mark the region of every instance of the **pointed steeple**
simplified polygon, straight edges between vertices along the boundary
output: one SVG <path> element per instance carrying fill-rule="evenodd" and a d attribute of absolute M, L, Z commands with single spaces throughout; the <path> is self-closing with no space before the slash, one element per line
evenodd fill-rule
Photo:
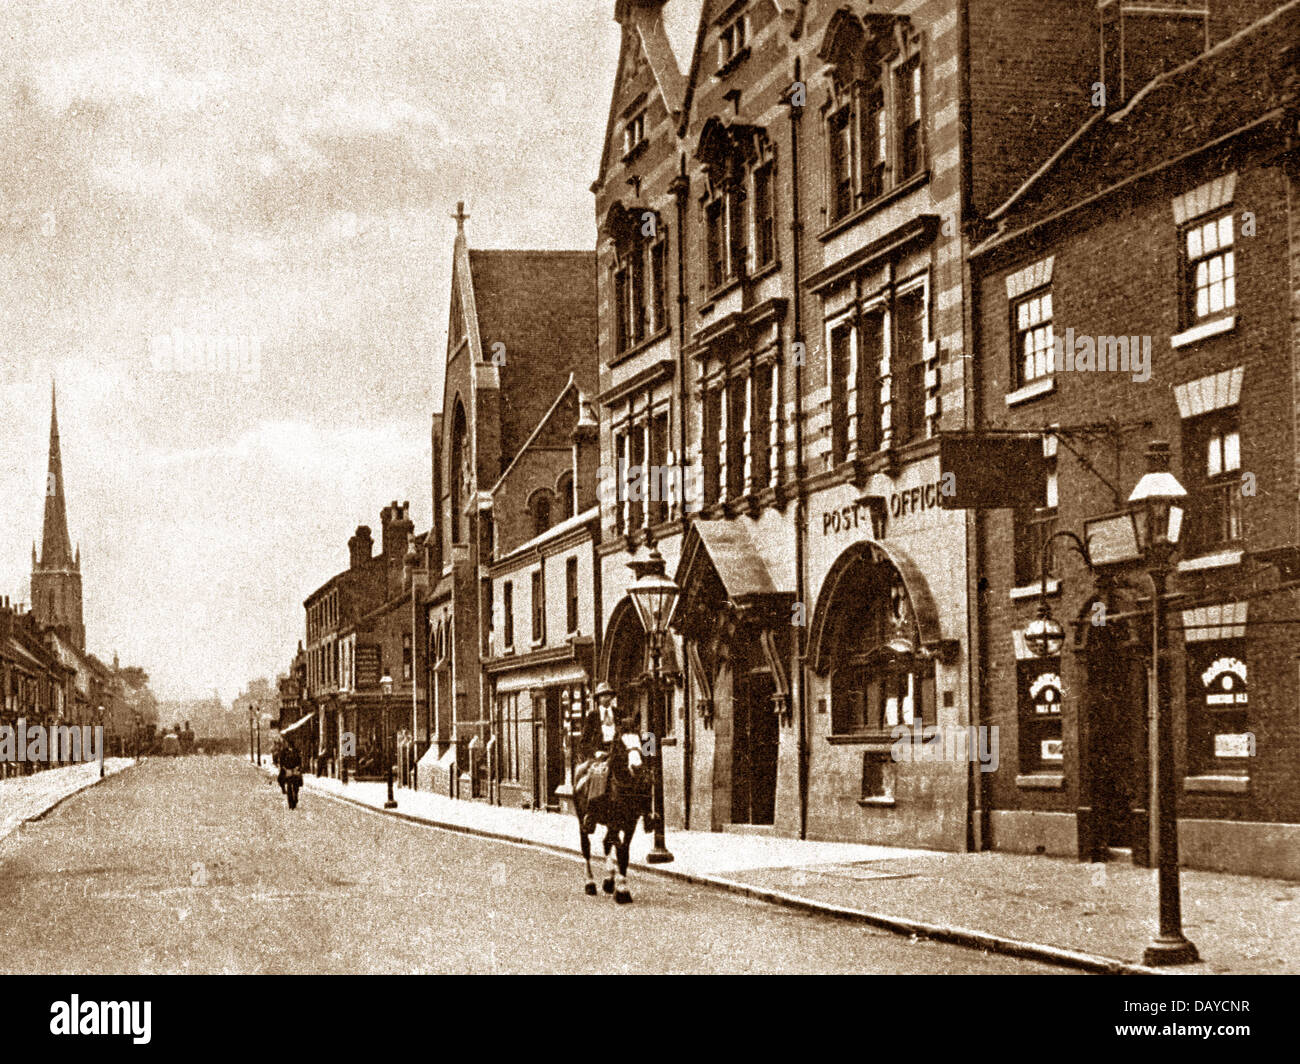
<path fill-rule="evenodd" d="M 59 434 L 57 418 L 57 400 L 55 386 L 52 381 L 50 438 L 41 562 L 41 567 L 48 569 L 68 569 L 73 567 L 73 558 L 68 530 Z"/>

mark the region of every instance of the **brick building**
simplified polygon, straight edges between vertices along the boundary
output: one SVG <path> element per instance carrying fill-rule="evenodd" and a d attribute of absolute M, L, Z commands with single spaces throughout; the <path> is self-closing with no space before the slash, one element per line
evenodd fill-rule
<path fill-rule="evenodd" d="M 599 648 L 598 573 L 599 512 L 596 504 L 597 424 L 593 409 L 572 378 L 489 494 L 494 524 L 493 554 L 485 563 L 488 626 L 483 669 L 491 700 L 493 757 L 498 800 L 504 805 L 557 808 L 571 793 L 575 741 L 591 699 L 591 677 Z"/>
<path fill-rule="evenodd" d="M 603 494 L 601 595 L 605 633 L 597 673 L 634 701 L 645 662 L 644 634 L 627 594 L 629 561 L 653 538 L 683 589 L 671 670 L 679 679 L 664 737 L 668 824 L 959 848 L 967 846 L 971 766 L 894 759 L 894 728 L 970 724 L 967 516 L 937 507 L 938 435 L 969 422 L 964 260 L 969 222 L 1005 199 L 1086 116 L 1096 62 L 1093 3 L 1029 4 L 927 0 L 885 4 L 709 0 L 698 6 L 697 34 L 684 50 L 668 33 L 663 0 L 619 0 L 614 9 L 624 33 L 596 194 L 601 318 L 601 465 L 612 488 Z"/>
<path fill-rule="evenodd" d="M 586 394 L 594 392 L 596 335 L 594 254 L 582 251 L 483 250 L 468 247 L 463 204 L 457 211 L 442 410 L 433 420 L 433 492 L 436 515 L 425 558 L 429 584 L 420 602 L 423 682 L 428 683 L 431 743 L 419 765 L 419 783 L 447 794 L 467 785 L 466 797 L 480 794 L 487 778 L 487 764 L 482 754 L 490 735 L 491 708 L 481 671 L 489 614 L 482 599 L 488 583 L 485 568 L 493 552 L 494 532 L 491 492 L 570 379 Z M 557 512 L 563 501 L 551 495 L 545 503 Z"/>
<path fill-rule="evenodd" d="M 983 580 L 978 601 L 980 720 L 1001 730 L 1004 769 L 981 779 L 976 799 L 978 832 L 995 848 L 1104 859 L 1117 853 L 1148 863 L 1150 588 L 1137 563 L 1089 566 L 1058 532 L 1085 534 L 1085 522 L 1120 509 L 1143 470 L 1143 450 L 1152 438 L 1171 442 L 1174 472 L 1188 492 L 1169 626 L 1182 862 L 1193 867 L 1300 877 L 1300 727 L 1300 635 L 1297 406 L 1300 231 L 1296 226 L 1297 50 L 1300 4 L 1213 4 L 1209 17 L 1136 5 L 1103 5 L 1101 50 L 1112 70 L 1167 71 L 1155 80 L 1108 81 L 1108 99 L 1050 161 L 990 215 L 996 230 L 973 251 L 978 426 L 1043 433 L 1047 488 L 1038 508 L 980 513 L 971 546 Z M 1044 552 L 1048 561 L 1047 605 L 1070 635 L 1058 657 L 1036 657 L 1023 633 L 1039 607 Z"/>
<path fill-rule="evenodd" d="M 334 772 L 342 773 L 344 734 L 353 735 L 357 752 L 347 757 L 346 770 L 377 778 L 385 773 L 377 760 L 383 729 L 383 699 L 378 685 L 386 668 L 394 680 L 394 705 L 413 705 L 415 628 L 412 589 L 416 568 L 409 555 L 415 536 L 408 503 L 393 503 L 381 511 L 381 550 L 375 555 L 371 528 L 360 525 L 348 542 L 349 566 L 304 599 L 306 638 L 304 645 L 306 709 L 317 712 L 317 750 L 333 751 Z"/>

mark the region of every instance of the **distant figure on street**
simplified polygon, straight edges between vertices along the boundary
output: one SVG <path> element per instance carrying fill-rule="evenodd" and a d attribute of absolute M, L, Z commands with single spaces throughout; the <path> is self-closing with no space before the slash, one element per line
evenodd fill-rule
<path fill-rule="evenodd" d="M 282 741 L 278 757 L 279 770 L 278 779 L 280 789 L 284 792 L 288 776 L 295 774 L 301 774 L 302 764 L 301 758 L 293 742 Z"/>

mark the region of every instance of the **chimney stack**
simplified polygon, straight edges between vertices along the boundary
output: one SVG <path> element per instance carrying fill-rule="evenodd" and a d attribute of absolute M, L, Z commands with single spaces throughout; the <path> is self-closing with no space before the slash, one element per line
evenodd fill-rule
<path fill-rule="evenodd" d="M 371 530 L 367 525 L 360 525 L 353 536 L 348 540 L 350 564 L 350 569 L 355 569 L 371 559 L 373 551 L 373 542 Z"/>
<path fill-rule="evenodd" d="M 1100 39 L 1100 81 L 1105 88 L 1107 111 L 1120 109 L 1143 87 L 1162 73 L 1189 61 L 1209 47 L 1209 10 L 1207 0 L 1156 0 L 1152 2 L 1135 2 L 1131 0 L 1098 0 Z"/>
<path fill-rule="evenodd" d="M 381 512 L 382 532 L 381 550 L 384 555 L 400 567 L 406 552 L 408 539 L 414 531 L 414 525 L 409 516 L 409 501 L 401 503 L 394 501 Z"/>

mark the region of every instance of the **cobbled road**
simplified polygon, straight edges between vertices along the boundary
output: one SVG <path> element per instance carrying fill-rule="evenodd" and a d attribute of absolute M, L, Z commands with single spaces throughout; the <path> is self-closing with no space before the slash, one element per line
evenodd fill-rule
<path fill-rule="evenodd" d="M 561 856 L 420 826 L 367 812 L 306 791 L 292 813 L 274 782 L 237 757 L 196 757 L 148 760 L 77 795 L 0 842 L 0 899 L 8 917 L 0 923 L 0 971 L 11 973 L 489 973 L 497 972 L 936 973 L 1062 973 L 1061 969 L 942 944 L 920 942 L 656 876 L 630 875 L 634 904 L 617 907 L 608 896 L 586 897 L 579 863 Z"/>

